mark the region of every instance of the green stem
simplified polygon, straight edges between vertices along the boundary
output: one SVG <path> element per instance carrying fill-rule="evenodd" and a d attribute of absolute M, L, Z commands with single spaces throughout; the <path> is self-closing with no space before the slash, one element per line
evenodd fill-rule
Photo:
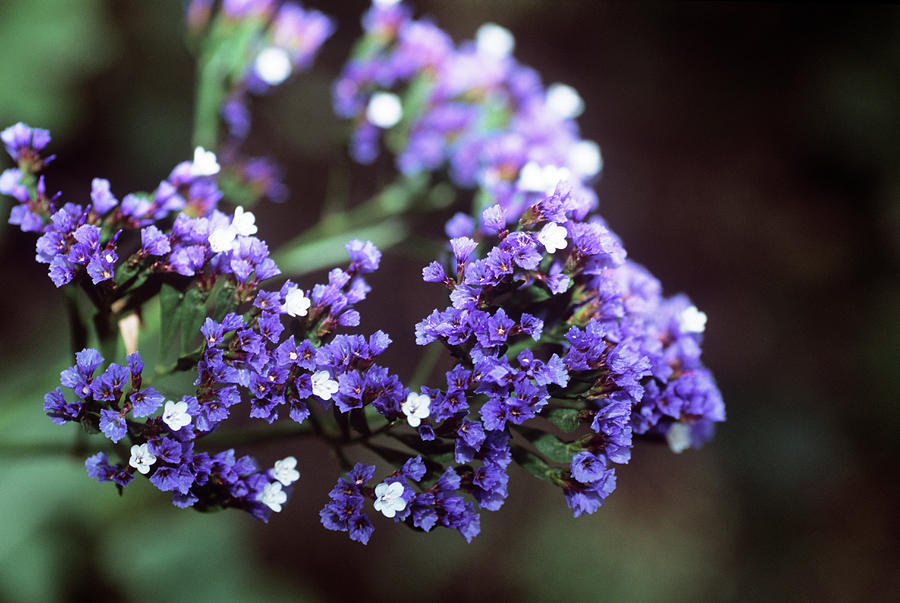
<path fill-rule="evenodd" d="M 222 73 L 221 64 L 216 55 L 204 54 L 198 63 L 197 85 L 194 118 L 194 128 L 192 138 L 194 147 L 201 146 L 207 149 L 216 149 L 218 143 L 219 111 L 225 99 L 224 80 L 226 74 Z"/>

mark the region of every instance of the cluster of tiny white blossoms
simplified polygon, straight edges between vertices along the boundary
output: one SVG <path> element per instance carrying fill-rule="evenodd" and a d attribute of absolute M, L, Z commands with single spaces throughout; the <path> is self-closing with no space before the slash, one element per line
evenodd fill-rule
<path fill-rule="evenodd" d="M 426 394 L 419 394 L 414 392 L 410 392 L 407 397 L 406 401 L 401 405 L 401 410 L 406 415 L 409 426 L 416 428 L 420 425 L 422 419 L 428 418 L 430 414 L 430 408 L 431 398 Z"/>
<path fill-rule="evenodd" d="M 287 499 L 287 494 L 282 488 L 289 486 L 298 480 L 300 476 L 300 472 L 296 469 L 297 459 L 292 456 L 276 461 L 270 472 L 275 481 L 266 484 L 258 495 L 257 500 L 265 505 L 274 512 L 280 512 Z"/>
<path fill-rule="evenodd" d="M 251 236 L 257 232 L 257 227 L 255 224 L 255 215 L 251 212 L 245 212 L 241 206 L 236 206 L 232 220 L 229 226 L 222 228 L 217 228 L 209 235 L 208 240 L 212 251 L 216 253 L 226 252 L 232 249 L 238 236 Z"/>
<path fill-rule="evenodd" d="M 272 476 L 285 487 L 290 485 L 298 480 L 300 476 L 299 472 L 296 468 L 297 464 L 297 460 L 294 456 L 290 456 L 275 462 L 272 472 Z"/>

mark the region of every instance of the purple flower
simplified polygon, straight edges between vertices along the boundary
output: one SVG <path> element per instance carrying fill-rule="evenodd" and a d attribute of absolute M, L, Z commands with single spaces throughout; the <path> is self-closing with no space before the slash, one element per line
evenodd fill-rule
<path fill-rule="evenodd" d="M 116 443 L 126 434 L 127 428 L 124 417 L 117 411 L 102 409 L 100 412 L 100 417 L 99 426 L 101 431 L 111 440 Z"/>
<path fill-rule="evenodd" d="M 72 281 L 75 275 L 73 265 L 65 258 L 61 256 L 55 256 L 50 263 L 49 276 L 56 287 L 60 287 Z"/>
<path fill-rule="evenodd" d="M 103 215 L 113 208 L 118 204 L 118 200 L 111 194 L 109 181 L 104 179 L 96 178 L 92 180 L 91 198 L 94 211 L 99 215 Z"/>
<path fill-rule="evenodd" d="M 607 470 L 605 464 L 602 459 L 587 451 L 583 451 L 574 455 L 570 465 L 572 476 L 579 482 L 583 484 L 590 484 L 595 482 L 604 477 Z"/>
<path fill-rule="evenodd" d="M 483 228 L 490 232 L 497 233 L 506 228 L 506 219 L 503 210 L 499 204 L 495 204 L 490 206 L 483 211 L 481 216 Z"/>
<path fill-rule="evenodd" d="M 20 122 L 0 132 L 0 139 L 4 144 L 9 155 L 17 162 L 34 158 L 51 141 L 49 131 L 42 129 L 32 128 Z"/>
<path fill-rule="evenodd" d="M 600 478 L 586 485 L 576 481 L 566 481 L 564 488 L 564 492 L 568 506 L 572 509 L 574 518 L 586 514 L 591 514 L 599 508 L 616 487 L 616 476 L 613 469 L 608 469 L 602 473 Z"/>
<path fill-rule="evenodd" d="M 160 490 L 164 492 L 171 491 L 176 491 L 182 494 L 187 494 L 191 487 L 194 481 L 194 476 L 190 469 L 189 465 L 185 463 L 175 467 L 162 464 L 158 466 L 154 473 L 150 478 L 150 482 Z"/>
<path fill-rule="evenodd" d="M 404 463 L 402 470 L 403 475 L 415 482 L 421 481 L 426 472 L 426 467 L 420 455 L 409 459 Z"/>
<path fill-rule="evenodd" d="M 165 402 L 165 397 L 151 387 L 141 391 L 137 391 L 129 395 L 129 400 L 132 405 L 132 417 L 139 418 L 149 416 L 156 412 L 161 405 Z"/>
<path fill-rule="evenodd" d="M 422 277 L 424 282 L 444 282 L 448 279 L 443 267 L 438 261 L 433 261 L 422 270 Z"/>
<path fill-rule="evenodd" d="M 47 393 L 44 398 L 44 404 L 43 408 L 46 414 L 51 418 L 52 422 L 58 425 L 62 425 L 68 422 L 78 420 L 83 406 L 79 401 L 71 404 L 67 403 L 60 388 L 57 387 L 54 391 Z"/>
<path fill-rule="evenodd" d="M 458 264 L 465 264 L 477 246 L 477 242 L 467 237 L 464 236 L 451 239 L 450 244 L 454 254 L 454 256 Z"/>
<path fill-rule="evenodd" d="M 163 233 L 155 225 L 150 225 L 141 230 L 142 251 L 150 255 L 163 256 L 171 251 L 171 245 L 168 236 Z"/>
<path fill-rule="evenodd" d="M 520 318 L 520 324 L 522 331 L 532 337 L 534 341 L 539 341 L 543 328 L 543 321 L 527 313 L 523 313 Z"/>
<path fill-rule="evenodd" d="M 495 314 L 486 321 L 480 324 L 476 331 L 476 336 L 480 345 L 486 348 L 499 346 L 505 343 L 509 335 L 510 329 L 515 325 L 514 321 L 508 318 L 503 308 L 499 308 Z"/>
<path fill-rule="evenodd" d="M 378 268 L 381 257 L 381 252 L 369 241 L 363 242 L 357 239 L 354 239 L 345 244 L 345 248 L 351 259 L 351 271 L 359 271 L 363 273 L 369 273 L 374 271 Z"/>
<path fill-rule="evenodd" d="M 101 482 L 112 481 L 122 488 L 126 487 L 134 477 L 132 473 L 120 465 L 110 465 L 105 453 L 99 452 L 85 460 L 85 467 L 89 476 Z"/>
<path fill-rule="evenodd" d="M 103 281 L 111 279 L 114 275 L 115 271 L 114 259 L 111 261 L 106 258 L 111 257 L 115 255 L 109 256 L 108 252 L 102 251 L 92 256 L 87 266 L 87 271 L 95 285 Z"/>
<path fill-rule="evenodd" d="M 469 215 L 462 213 L 457 213 L 449 220 L 447 222 L 445 226 L 445 232 L 449 238 L 466 237 L 470 236 L 474 230 L 474 221 Z"/>

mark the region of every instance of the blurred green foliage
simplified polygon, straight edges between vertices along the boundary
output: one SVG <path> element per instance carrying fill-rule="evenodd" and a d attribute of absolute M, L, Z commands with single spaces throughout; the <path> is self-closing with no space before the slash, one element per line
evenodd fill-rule
<path fill-rule="evenodd" d="M 75 126 L 85 107 L 73 89 L 84 84 L 86 79 L 109 65 L 114 60 L 118 42 L 116 33 L 106 11 L 106 4 L 99 0 L 40 0 L 36 1 L 11 1 L 0 3 L 0 57 L 4 57 L 0 64 L 0 123 L 6 124 L 15 122 L 38 123 L 59 135 L 64 135 Z"/>

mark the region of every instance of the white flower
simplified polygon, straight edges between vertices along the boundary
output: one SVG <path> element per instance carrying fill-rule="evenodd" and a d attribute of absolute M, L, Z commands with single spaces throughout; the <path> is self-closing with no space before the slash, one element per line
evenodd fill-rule
<path fill-rule="evenodd" d="M 707 315 L 701 311 L 699 311 L 697 307 L 692 305 L 681 312 L 678 317 L 678 323 L 679 329 L 683 334 L 694 333 L 703 333 L 707 322 Z"/>
<path fill-rule="evenodd" d="M 575 89 L 570 86 L 559 83 L 555 83 L 548 87 L 546 94 L 546 104 L 549 111 L 555 115 L 562 119 L 570 119 L 578 116 L 584 111 L 584 105 L 583 101 Z"/>
<path fill-rule="evenodd" d="M 402 412 L 407 416 L 407 420 L 409 425 L 414 428 L 419 426 L 422 419 L 427 418 L 430 414 L 430 405 L 431 401 L 429 396 L 425 394 L 418 394 L 414 392 L 410 392 L 406 400 L 401 407 Z"/>
<path fill-rule="evenodd" d="M 271 482 L 266 484 L 261 492 L 257 496 L 257 500 L 269 507 L 273 512 L 280 512 L 282 508 L 281 505 L 287 501 L 287 494 L 282 490 L 282 484 L 278 482 Z"/>
<path fill-rule="evenodd" d="M 211 250 L 215 253 L 227 252 L 232 249 L 233 242 L 236 237 L 236 232 L 230 227 L 225 228 L 219 228 L 213 231 L 208 237 Z"/>
<path fill-rule="evenodd" d="M 587 140 L 582 140 L 573 145 L 568 154 L 568 164 L 575 173 L 582 178 L 591 178 L 601 171 L 603 162 L 599 147 L 595 142 Z"/>
<path fill-rule="evenodd" d="M 568 168 L 551 165 L 542 166 L 534 161 L 529 161 L 524 165 L 520 171 L 517 183 L 518 188 L 525 191 L 552 194 L 561 181 L 569 180 L 570 176 Z"/>
<path fill-rule="evenodd" d="M 373 0 L 373 6 L 380 8 L 388 8 L 397 5 L 401 0 Z"/>
<path fill-rule="evenodd" d="M 235 245 L 234 242 L 237 236 L 249 236 L 257 233 L 257 227 L 255 224 L 255 215 L 251 212 L 245 212 L 243 208 L 238 206 L 235 211 L 231 224 L 226 227 L 220 227 L 215 229 L 208 237 L 211 250 L 215 253 L 227 252 L 233 249 Z"/>
<path fill-rule="evenodd" d="M 680 453 L 691 447 L 691 427 L 687 424 L 678 422 L 671 425 L 666 435 L 667 442 L 673 453 Z"/>
<path fill-rule="evenodd" d="M 257 57 L 254 63 L 254 70 L 257 76 L 267 84 L 271 86 L 277 86 L 286 80 L 292 72 L 292 65 L 289 54 L 282 48 L 271 46 L 262 50 Z"/>
<path fill-rule="evenodd" d="M 537 236 L 539 242 L 544 245 L 548 253 L 552 253 L 567 246 L 567 239 L 566 241 L 567 232 L 566 228 L 555 223 L 551 222 L 544 226 Z"/>
<path fill-rule="evenodd" d="M 217 174 L 220 170 L 215 153 L 211 151 L 207 151 L 202 147 L 195 147 L 193 163 L 190 168 L 190 175 L 196 177 L 211 176 Z"/>
<path fill-rule="evenodd" d="M 249 236 L 255 234 L 258 230 L 255 224 L 255 215 L 251 212 L 245 212 L 242 206 L 237 206 L 235 210 L 231 226 L 230 228 L 235 231 L 236 234 L 243 236 Z"/>
<path fill-rule="evenodd" d="M 290 456 L 275 462 L 272 472 L 272 476 L 285 487 L 290 485 L 299 479 L 300 473 L 296 470 L 297 460 L 294 456 Z"/>
<path fill-rule="evenodd" d="M 505 28 L 493 23 L 485 23 L 476 31 L 476 46 L 479 53 L 497 59 L 502 59 L 508 57 L 513 51 L 515 44 L 515 40 L 511 32 Z"/>
<path fill-rule="evenodd" d="M 393 518 L 397 512 L 405 509 L 407 504 L 406 500 L 402 498 L 404 491 L 403 485 L 399 482 L 394 482 L 390 484 L 384 483 L 378 484 L 375 488 L 375 495 L 374 508 L 382 513 L 389 518 Z"/>
<path fill-rule="evenodd" d="M 282 312 L 287 314 L 292 317 L 301 316 L 306 316 L 311 305 L 311 301 L 300 288 L 293 288 L 286 294 L 284 303 L 281 307 Z"/>
<path fill-rule="evenodd" d="M 371 97 L 366 110 L 366 116 L 369 122 L 380 128 L 387 129 L 397 124 L 402 117 L 402 105 L 398 96 L 394 94 L 386 92 L 377 92 Z"/>
<path fill-rule="evenodd" d="M 150 452 L 148 444 L 145 443 L 140 445 L 133 445 L 130 450 L 131 454 L 129 465 L 135 468 L 142 474 L 146 474 L 149 472 L 150 466 L 156 462 L 157 458 L 155 455 Z"/>
<path fill-rule="evenodd" d="M 332 379 L 328 371 L 323 370 L 317 372 L 312 375 L 311 380 L 313 394 L 324 400 L 330 400 L 333 394 L 337 392 L 339 388 L 338 382 Z"/>
<path fill-rule="evenodd" d="M 165 405 L 162 417 L 163 422 L 173 431 L 177 431 L 191 423 L 191 416 L 187 413 L 188 405 L 185 401 L 176 402 L 172 401 L 167 401 Z"/>

